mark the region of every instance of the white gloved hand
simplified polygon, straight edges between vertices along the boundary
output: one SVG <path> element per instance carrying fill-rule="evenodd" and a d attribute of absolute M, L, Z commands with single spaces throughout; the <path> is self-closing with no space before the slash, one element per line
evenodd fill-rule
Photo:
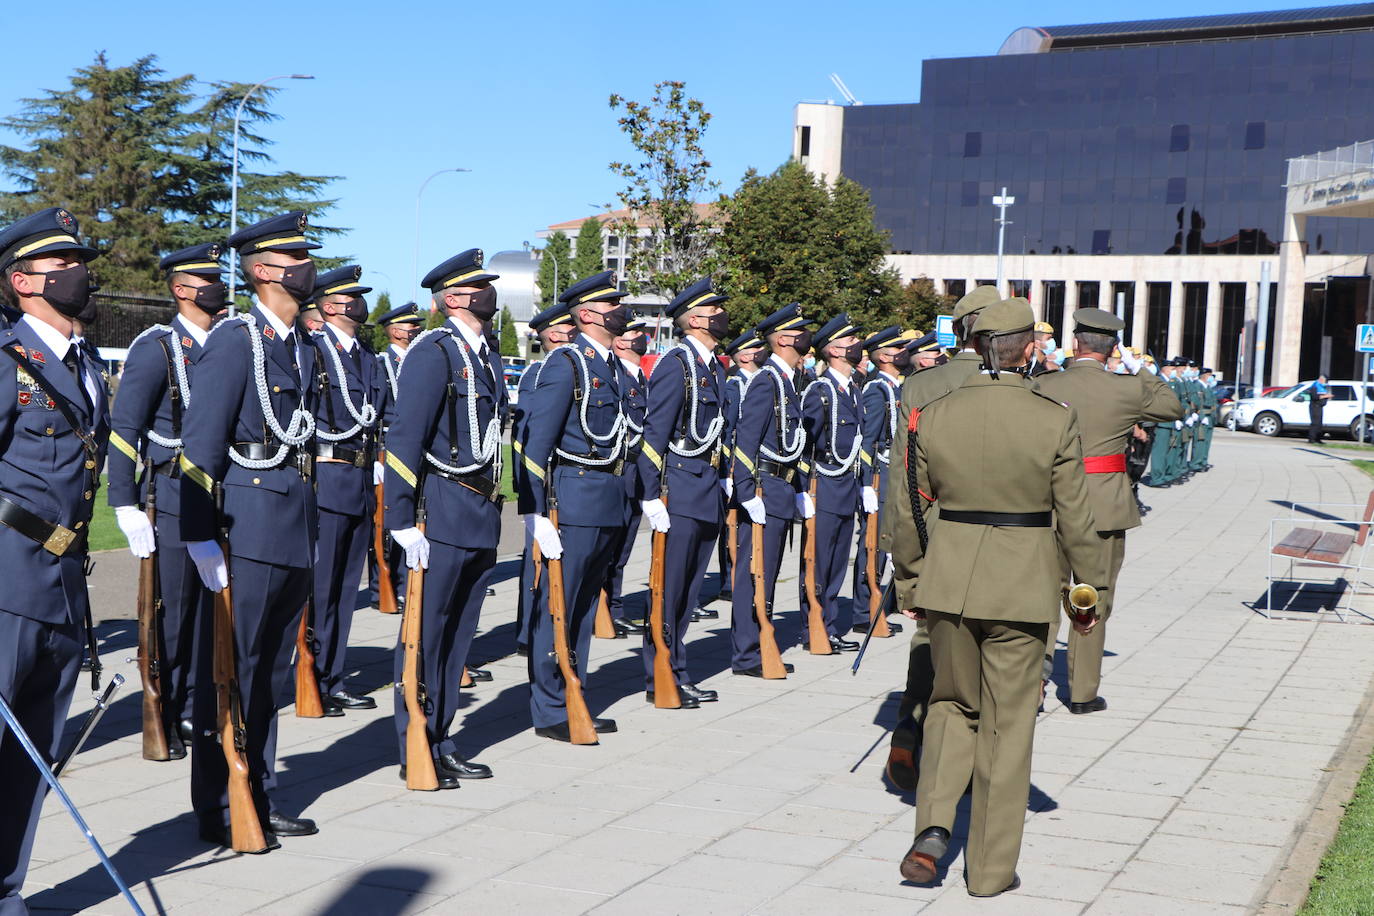
<path fill-rule="evenodd" d="M 658 498 L 654 499 L 641 501 L 642 511 L 654 532 L 667 532 L 671 526 L 668 511 L 664 502 Z"/>
<path fill-rule="evenodd" d="M 720 485 L 728 502 L 733 496 L 734 488 L 733 479 L 727 476 L 720 480 Z"/>
<path fill-rule="evenodd" d="M 871 486 L 864 486 L 861 491 L 863 511 L 867 514 L 873 514 L 878 512 L 879 506 L 878 496 L 875 489 Z"/>
<path fill-rule="evenodd" d="M 1202 417 L 1200 421 L 1204 426 L 1210 426 L 1211 422 L 1209 417 Z"/>
<path fill-rule="evenodd" d="M 1135 356 L 1131 351 L 1123 347 L 1121 350 L 1121 362 L 1128 372 L 1135 375 L 1140 369 L 1143 364 L 1143 360 L 1139 357 Z"/>
<path fill-rule="evenodd" d="M 815 513 L 815 507 L 809 493 L 804 492 L 796 494 L 795 503 L 796 513 L 798 517 L 804 520 L 813 517 Z"/>
<path fill-rule="evenodd" d="M 202 582 L 207 589 L 213 592 L 221 591 L 228 586 L 228 571 L 223 552 L 218 543 L 212 540 L 187 542 L 186 547 L 189 555 L 195 564 Z"/>
<path fill-rule="evenodd" d="M 115 507 L 116 522 L 127 539 L 131 553 L 141 559 L 151 556 L 156 548 L 154 529 L 145 512 L 132 505 Z"/>
<path fill-rule="evenodd" d="M 742 501 L 741 506 L 748 514 L 752 523 L 762 525 L 766 524 L 766 513 L 765 504 L 762 498 L 757 495 L 749 499 Z"/>
<path fill-rule="evenodd" d="M 404 550 L 406 566 L 410 569 L 427 569 L 430 551 L 429 541 L 417 527 L 409 527 L 402 529 L 395 529 L 390 532 L 394 542 Z"/>
<path fill-rule="evenodd" d="M 527 530 L 538 544 L 544 559 L 557 559 L 561 557 L 563 551 L 559 533 L 547 516 L 531 515 L 525 515 L 525 524 Z"/>
<path fill-rule="evenodd" d="M 378 461 L 374 461 L 373 466 L 373 486 L 378 486 L 383 484 L 385 475 L 385 468 L 384 464 Z"/>
<path fill-rule="evenodd" d="M 1184 425 L 1181 420 L 1175 420 L 1174 425 L 1176 430 L 1182 430 Z"/>
<path fill-rule="evenodd" d="M 1191 428 L 1195 423 L 1197 419 L 1197 414 L 1190 414 L 1185 421 L 1187 426 Z"/>

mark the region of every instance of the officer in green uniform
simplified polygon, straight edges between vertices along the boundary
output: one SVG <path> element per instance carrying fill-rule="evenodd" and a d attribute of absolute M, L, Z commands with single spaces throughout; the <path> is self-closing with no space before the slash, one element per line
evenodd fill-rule
<path fill-rule="evenodd" d="M 919 413 L 914 458 L 918 486 L 939 500 L 930 520 L 928 553 L 914 537 L 893 543 L 900 567 L 919 573 L 915 589 L 905 591 L 901 607 L 926 613 L 935 677 L 924 732 L 923 762 L 917 796 L 917 837 L 900 866 L 904 879 L 922 883 L 933 881 L 948 847 L 957 805 L 972 777 L 972 804 L 964 874 L 970 895 L 991 897 L 1020 886 L 1016 873 L 1028 797 L 1040 666 L 1050 627 L 1059 615 L 1059 551 L 1088 585 L 1106 586 L 1105 552 L 1094 529 L 1075 410 L 1039 393 L 1022 375 L 1033 347 L 1033 313 L 1027 301 L 1014 299 L 986 306 L 974 325 L 986 368 Z"/>
<path fill-rule="evenodd" d="M 1166 383 L 1147 372 L 1138 372 L 1141 363 L 1127 350 L 1122 351 L 1123 365 L 1129 374 L 1115 374 L 1105 370 L 1106 361 L 1117 344 L 1117 337 L 1125 322 L 1108 311 L 1085 307 L 1074 312 L 1074 358 L 1062 372 L 1046 374 L 1036 380 L 1041 393 L 1076 409 L 1095 530 L 1106 551 L 1108 578 L 1101 583 L 1108 587 L 1098 601 L 1098 624 L 1085 635 L 1074 630 L 1067 639 L 1071 714 L 1081 714 L 1105 710 L 1107 701 L 1098 694 L 1107 618 L 1111 615 L 1116 580 L 1125 554 L 1125 530 L 1139 526 L 1140 518 L 1126 471 L 1126 447 L 1134 425 L 1144 422 L 1169 422 L 1183 417 L 1183 406 Z M 1047 663 L 1051 662 L 1057 637 L 1047 645 Z M 1067 579 L 1070 570 L 1060 569 Z"/>
<path fill-rule="evenodd" d="M 1150 476 L 1148 485 L 1155 488 L 1167 487 L 1175 483 L 1178 475 L 1174 457 L 1183 426 L 1181 418 L 1173 421 L 1155 424 L 1155 431 L 1150 460 Z M 1159 377 L 1182 402 L 1180 383 L 1175 378 L 1176 366 L 1173 360 L 1158 365 Z"/>
<path fill-rule="evenodd" d="M 881 520 L 880 550 L 892 554 L 894 541 L 916 543 L 918 536 L 905 477 L 908 436 L 907 429 L 910 415 L 960 386 L 980 369 L 981 358 L 970 344 L 971 329 L 982 309 L 1001 300 L 995 286 L 979 286 L 958 301 L 954 309 L 954 330 L 962 349 L 948 362 L 915 372 L 903 382 L 896 434 L 890 450 L 891 467 L 899 469 L 895 485 L 888 488 Z M 925 621 L 917 619 L 910 645 L 907 679 L 889 752 L 887 775 L 893 784 L 906 791 L 915 791 L 922 730 L 933 676 L 929 641 Z M 915 584 L 915 569 L 893 554 L 897 608 L 912 608 L 910 600 Z"/>
<path fill-rule="evenodd" d="M 1212 467 L 1209 462 L 1212 438 L 1218 418 L 1218 401 L 1215 388 L 1216 381 L 1212 369 L 1204 367 L 1200 371 L 1199 383 L 1201 387 L 1201 402 L 1197 432 L 1198 439 L 1195 446 L 1193 471 L 1207 471 Z"/>

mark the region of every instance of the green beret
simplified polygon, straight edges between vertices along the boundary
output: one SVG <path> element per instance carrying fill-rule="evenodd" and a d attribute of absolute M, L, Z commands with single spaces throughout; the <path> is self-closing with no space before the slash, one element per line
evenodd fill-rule
<path fill-rule="evenodd" d="M 1031 330 L 1035 322 L 1034 314 L 1029 302 L 1025 299 L 1020 297 L 996 302 L 983 308 L 973 328 L 973 334 L 986 334 L 990 336 L 1001 336 Z"/>
<path fill-rule="evenodd" d="M 996 287 L 991 285 L 983 285 L 976 288 L 958 300 L 954 308 L 953 317 L 956 322 L 969 314 L 977 312 L 994 303 L 1001 301 L 1001 297 Z"/>
<path fill-rule="evenodd" d="M 1073 314 L 1075 325 L 1075 330 L 1109 334 L 1115 334 L 1125 328 L 1125 322 L 1113 314 L 1104 310 L 1096 308 L 1079 308 Z"/>

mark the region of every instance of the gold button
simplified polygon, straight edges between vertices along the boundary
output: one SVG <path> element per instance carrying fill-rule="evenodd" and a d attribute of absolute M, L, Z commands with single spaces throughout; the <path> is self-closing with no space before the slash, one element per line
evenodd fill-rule
<path fill-rule="evenodd" d="M 53 427 L 47 427 L 45 430 L 45 435 L 53 435 L 54 431 Z"/>
<path fill-rule="evenodd" d="M 89 470 L 90 469 L 94 469 L 96 465 L 94 460 L 89 459 L 85 461 L 85 468 Z"/>
<path fill-rule="evenodd" d="M 260 483 L 260 478 L 255 477 L 253 480 L 254 485 L 259 485 Z"/>
<path fill-rule="evenodd" d="M 280 386 L 273 386 L 273 392 L 276 393 L 280 393 L 281 389 Z"/>
<path fill-rule="evenodd" d="M 88 500 L 92 499 L 93 495 L 92 491 L 88 490 L 83 493 L 83 499 Z"/>
<path fill-rule="evenodd" d="M 75 522 L 74 529 L 78 530 L 82 528 L 85 523 L 81 521 Z"/>

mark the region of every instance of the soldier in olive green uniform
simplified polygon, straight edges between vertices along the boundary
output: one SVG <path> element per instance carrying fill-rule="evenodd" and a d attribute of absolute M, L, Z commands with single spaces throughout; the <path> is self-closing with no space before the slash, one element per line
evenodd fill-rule
<path fill-rule="evenodd" d="M 1148 486 L 1159 488 L 1170 486 L 1177 482 L 1179 472 L 1174 458 L 1181 436 L 1183 423 L 1181 419 L 1170 422 L 1156 423 L 1151 454 Z M 1158 365 L 1159 377 L 1182 402 L 1181 389 L 1176 374 L 1177 368 L 1173 360 L 1163 362 Z"/>
<path fill-rule="evenodd" d="M 897 429 L 889 454 L 894 475 L 887 489 L 880 534 L 880 548 L 889 554 L 894 540 L 918 540 L 906 478 L 907 426 L 912 410 L 919 411 L 960 386 L 981 367 L 981 358 L 975 350 L 966 345 L 948 362 L 915 372 L 903 382 Z M 916 619 L 910 644 L 907 680 L 894 728 L 886 771 L 893 784 L 906 791 L 915 791 L 922 730 L 933 677 L 928 636 L 925 621 Z M 970 340 L 972 327 L 983 307 L 1001 300 L 994 286 L 979 286 L 957 302 L 954 311 L 954 329 L 962 346 Z M 909 598 L 915 587 L 915 570 L 897 563 L 894 568 L 897 608 L 912 608 Z"/>
<path fill-rule="evenodd" d="M 939 860 L 946 854 L 957 805 L 972 776 L 973 792 L 965 871 L 969 894 L 989 897 L 1020 886 L 1016 873 L 1028 797 L 1040 666 L 1050 626 L 1058 616 L 1060 549 L 1086 583 L 1103 587 L 1106 580 L 1104 549 L 1093 528 L 1075 411 L 1038 393 L 1016 368 L 1025 367 L 1032 347 L 1033 312 L 1023 299 L 986 306 L 973 328 L 988 368 L 919 414 L 915 459 L 919 486 L 938 500 L 924 557 L 915 538 L 893 542 L 899 567 L 918 571 L 917 586 L 902 607 L 926 611 L 935 676 L 925 727 L 917 810 L 917 838 L 900 867 L 904 878 L 919 882 L 934 881 Z"/>
<path fill-rule="evenodd" d="M 1143 422 L 1168 423 L 1183 417 L 1183 406 L 1166 383 L 1147 372 L 1139 372 L 1140 362 L 1126 350 L 1122 351 L 1123 364 L 1131 374 L 1114 374 L 1105 370 L 1105 363 L 1125 322 L 1111 313 L 1093 307 L 1075 311 L 1074 351 L 1078 356 L 1062 371 L 1037 378 L 1040 392 L 1076 409 L 1094 527 L 1106 550 L 1107 578 L 1102 582 L 1108 589 L 1098 598 L 1098 624 L 1088 633 L 1071 632 L 1068 639 L 1068 664 L 1070 680 L 1070 713 L 1083 714 L 1107 708 L 1099 692 L 1106 622 L 1112 611 L 1115 585 L 1124 556 L 1126 530 L 1140 525 L 1140 518 L 1127 475 L 1125 450 L 1134 425 Z M 1047 662 L 1052 660 L 1057 635 L 1047 646 Z M 1060 570 L 1067 580 L 1070 570 Z"/>
<path fill-rule="evenodd" d="M 1200 374 L 1199 383 L 1202 387 L 1201 394 L 1201 408 L 1199 409 L 1198 438 L 1195 446 L 1193 471 L 1206 471 L 1210 469 L 1210 447 L 1219 412 L 1219 404 L 1215 388 L 1215 379 L 1212 369 L 1203 367 Z"/>

